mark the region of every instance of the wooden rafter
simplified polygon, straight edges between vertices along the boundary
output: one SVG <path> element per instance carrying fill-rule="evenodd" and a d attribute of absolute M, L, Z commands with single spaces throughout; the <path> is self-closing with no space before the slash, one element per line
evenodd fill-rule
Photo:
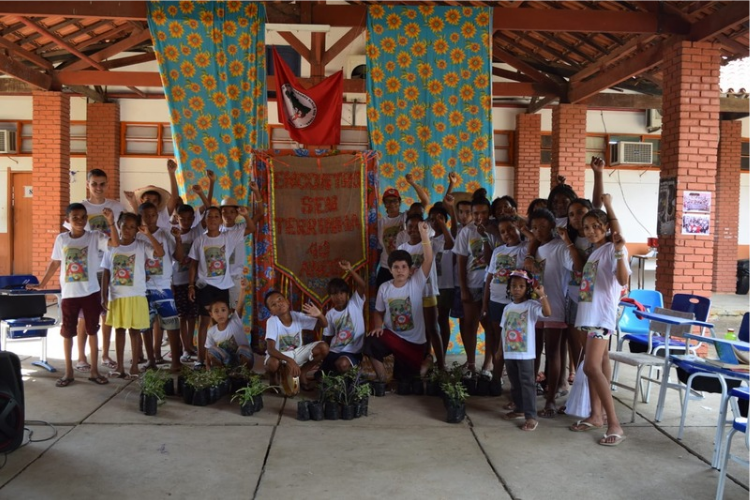
<path fill-rule="evenodd" d="M 347 47 L 364 32 L 365 26 L 357 26 L 350 29 L 325 52 L 322 63 L 325 67 L 329 63 Z"/>
<path fill-rule="evenodd" d="M 85 48 L 98 43 L 105 40 L 110 40 L 124 31 L 131 29 L 131 26 L 128 24 L 122 24 L 124 25 L 117 26 L 110 30 L 106 32 L 92 37 L 92 38 L 85 40 L 81 42 L 76 46 L 79 50 L 83 50 Z"/>
<path fill-rule="evenodd" d="M 282 37 L 307 63 L 311 62 L 311 56 L 310 51 L 303 42 L 296 37 L 293 33 L 289 32 L 278 32 L 278 35 Z"/>
<path fill-rule="evenodd" d="M 154 52 L 146 52 L 148 53 L 141 54 L 105 61 L 100 64 L 109 70 L 143 63 L 152 61 L 156 59 Z"/>
<path fill-rule="evenodd" d="M 710 14 L 704 18 L 694 23 L 691 27 L 689 35 L 689 39 L 693 41 L 700 41 L 712 38 L 724 31 L 745 22 L 749 19 L 750 13 L 747 2 L 741 1 L 737 2 L 732 2 Z"/>
<path fill-rule="evenodd" d="M 3 38 L 0 38 L 0 48 L 4 48 L 8 50 L 12 53 L 35 64 L 36 65 L 45 70 L 52 70 L 53 66 L 49 61 L 37 55 L 22 48 L 16 44 L 10 42 Z"/>
<path fill-rule="evenodd" d="M 558 85 L 550 77 L 505 51 L 494 48 L 492 52 L 493 58 L 496 58 L 520 71 L 527 76 L 536 82 L 544 84 L 554 88 Z"/>
<path fill-rule="evenodd" d="M 151 36 L 149 30 L 145 30 L 134 34 L 115 43 L 100 51 L 90 55 L 85 59 L 81 58 L 82 60 L 68 66 L 67 70 L 76 70 L 83 69 L 90 66 L 98 67 L 99 69 L 106 70 L 106 68 L 98 63 L 131 48 L 144 42 L 150 40 Z"/>
<path fill-rule="evenodd" d="M 641 35 L 630 40 L 623 46 L 607 55 L 601 57 L 593 64 L 587 66 L 574 75 L 569 78 L 571 82 L 579 81 L 600 71 L 612 64 L 640 49 L 644 45 L 654 40 L 656 36 L 650 35 Z"/>
<path fill-rule="evenodd" d="M 522 73 L 518 72 L 510 71 L 502 68 L 498 68 L 493 66 L 492 71 L 493 76 L 496 76 L 519 82 L 533 82 L 533 80 L 527 76 Z"/>
<path fill-rule="evenodd" d="M 52 82 L 52 78 L 50 75 L 37 71 L 30 67 L 24 64 L 14 60 L 7 56 L 0 54 L 0 72 L 27 83 L 39 89 L 47 90 L 51 88 Z"/>
<path fill-rule="evenodd" d="M 146 20 L 147 10 L 145 1 L 129 1 L 111 2 L 91 1 L 87 2 L 73 1 L 14 1 L 10 2 L 2 2 L 1 11 L 5 14 L 11 14 L 26 17 L 53 17 L 58 16 L 68 18 L 100 18 Z"/>

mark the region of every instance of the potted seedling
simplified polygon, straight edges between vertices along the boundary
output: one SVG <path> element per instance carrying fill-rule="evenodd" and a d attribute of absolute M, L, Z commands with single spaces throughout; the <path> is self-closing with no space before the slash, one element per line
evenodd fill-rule
<path fill-rule="evenodd" d="M 325 419 L 330 420 L 337 420 L 339 416 L 339 405 L 337 398 L 339 391 L 339 387 L 342 381 L 339 376 L 323 373 L 319 387 L 319 400 L 322 402 Z"/>
<path fill-rule="evenodd" d="M 165 382 L 167 378 L 171 379 L 167 373 L 159 370 L 148 370 L 143 375 L 140 380 L 142 398 L 143 402 L 143 410 L 145 414 L 151 416 L 156 415 L 159 402 L 165 401 Z"/>
<path fill-rule="evenodd" d="M 183 365 L 177 379 L 177 394 L 183 396 L 184 396 L 185 382 L 190 376 L 193 371 L 192 367 L 187 365 Z M 190 396 L 190 400 L 185 402 L 189 404 L 192 400 L 192 393 Z"/>
<path fill-rule="evenodd" d="M 426 386 L 426 395 L 431 396 L 441 396 L 442 394 L 441 384 L 449 381 L 449 373 L 445 371 L 440 370 L 433 366 L 428 378 Z"/>
<path fill-rule="evenodd" d="M 355 418 L 358 418 L 363 415 L 367 416 L 368 412 L 369 398 L 370 392 L 370 388 L 367 384 L 361 383 L 356 387 L 354 396 L 355 404 L 356 404 L 355 411 Z"/>
<path fill-rule="evenodd" d="M 192 387 L 193 391 L 192 399 L 191 403 L 195 406 L 205 406 L 209 404 L 210 400 L 209 388 L 211 385 L 211 377 L 209 372 L 204 370 L 193 371 L 190 378 L 186 380 L 186 387 Z"/>
<path fill-rule="evenodd" d="M 370 384 L 372 391 L 373 396 L 377 397 L 381 397 L 385 396 L 386 390 L 386 381 L 372 380 Z"/>
<path fill-rule="evenodd" d="M 307 421 L 311 419 L 310 405 L 310 401 L 306 400 L 307 399 L 303 399 L 297 403 L 297 420 L 302 421 Z"/>
<path fill-rule="evenodd" d="M 259 411 L 263 408 L 263 404 L 262 393 L 272 387 L 267 384 L 258 376 L 253 376 L 249 381 L 248 385 L 237 390 L 231 399 L 232 402 L 236 400 L 239 402 L 242 416 L 250 416 Z"/>
<path fill-rule="evenodd" d="M 231 370 L 228 374 L 228 378 L 230 385 L 229 391 L 234 394 L 241 388 L 247 386 L 249 381 L 253 375 L 252 371 L 248 369 L 245 365 L 239 365 Z"/>
<path fill-rule="evenodd" d="M 465 402 L 469 395 L 464 386 L 461 382 L 448 382 L 450 383 L 445 383 L 441 386 L 445 395 L 444 400 L 447 413 L 446 421 L 449 423 L 460 423 L 466 417 Z"/>

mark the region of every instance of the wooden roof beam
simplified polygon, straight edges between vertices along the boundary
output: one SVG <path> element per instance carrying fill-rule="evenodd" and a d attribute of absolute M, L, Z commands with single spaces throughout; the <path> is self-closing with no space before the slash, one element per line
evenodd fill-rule
<path fill-rule="evenodd" d="M 86 57 L 88 59 L 80 58 L 83 60 L 74 63 L 67 67 L 67 70 L 79 70 L 91 66 L 101 69 L 107 69 L 98 63 L 144 42 L 151 39 L 151 35 L 149 30 L 143 30 L 119 41 L 98 52 Z"/>
<path fill-rule="evenodd" d="M 577 103 L 585 99 L 617 84 L 631 77 L 641 73 L 659 64 L 663 58 L 663 42 L 651 47 L 614 67 L 584 82 L 571 82 L 568 93 L 568 101 L 571 103 Z"/>
<path fill-rule="evenodd" d="M 557 87 L 557 83 L 545 74 L 537 70 L 530 65 L 524 62 L 507 52 L 496 47 L 493 47 L 492 52 L 492 56 L 520 71 L 534 81 L 551 87 Z"/>
<path fill-rule="evenodd" d="M 109 70 L 143 63 L 152 61 L 156 59 L 154 52 L 147 52 L 147 53 L 124 57 L 122 58 L 105 61 L 100 64 Z"/>
<path fill-rule="evenodd" d="M 714 37 L 724 31 L 747 21 L 750 17 L 750 10 L 747 2 L 739 1 L 741 2 L 731 2 L 700 20 L 694 23 L 691 27 L 689 35 L 689 39 L 693 41 L 703 41 Z"/>
<path fill-rule="evenodd" d="M 498 68 L 493 66 L 492 71 L 493 76 L 496 76 L 519 82 L 529 83 L 534 81 L 523 73 L 510 71 L 502 68 Z"/>
<path fill-rule="evenodd" d="M 53 17 L 57 16 L 68 18 L 97 18 L 120 19 L 143 20 L 147 19 L 146 1 L 120 1 L 112 2 L 90 1 L 86 2 L 75 1 L 8 1 L 0 3 L 0 14 L 15 15 L 26 17 Z"/>
<path fill-rule="evenodd" d="M 35 64 L 36 65 L 45 70 L 52 70 L 53 66 L 49 61 L 37 55 L 22 48 L 16 44 L 8 41 L 4 38 L 0 37 L 0 48 L 4 48 L 8 50 L 12 53 Z"/>
<path fill-rule="evenodd" d="M 0 54 L 0 72 L 19 80 L 27 83 L 41 90 L 49 90 L 52 85 L 52 76 L 38 71 L 5 55 Z"/>
<path fill-rule="evenodd" d="M 608 66 L 638 50 L 645 44 L 650 42 L 656 37 L 653 35 L 641 35 L 630 40 L 623 46 L 605 56 L 599 58 L 596 62 L 589 65 L 570 77 L 571 82 L 579 81 L 601 71 Z"/>

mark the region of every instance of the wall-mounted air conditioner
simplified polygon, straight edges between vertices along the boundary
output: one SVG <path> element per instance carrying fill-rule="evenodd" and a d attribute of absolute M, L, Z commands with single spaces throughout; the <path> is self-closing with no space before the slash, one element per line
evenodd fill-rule
<path fill-rule="evenodd" d="M 661 129 L 662 125 L 662 115 L 661 110 L 657 109 L 648 109 L 646 112 L 647 129 L 650 133 Z"/>
<path fill-rule="evenodd" d="M 0 154 L 16 153 L 17 151 L 16 132 L 9 130 L 0 130 Z"/>
<path fill-rule="evenodd" d="M 652 144 L 643 142 L 627 142 L 623 141 L 610 145 L 610 161 L 611 165 L 650 165 L 653 163 L 652 154 Z"/>
<path fill-rule="evenodd" d="M 365 79 L 367 74 L 366 57 L 365 55 L 349 55 L 346 60 L 344 77 L 348 79 Z"/>

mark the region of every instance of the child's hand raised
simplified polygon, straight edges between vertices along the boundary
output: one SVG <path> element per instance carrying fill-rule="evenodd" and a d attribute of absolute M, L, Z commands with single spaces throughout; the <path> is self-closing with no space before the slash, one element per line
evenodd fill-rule
<path fill-rule="evenodd" d="M 612 200 L 612 196 L 608 193 L 604 193 L 601 197 L 602 205 L 606 207 L 611 205 Z"/>
<path fill-rule="evenodd" d="M 428 233 L 429 235 L 429 224 L 425 221 L 420 221 L 419 224 L 419 231 L 423 241 L 429 238 Z"/>
<path fill-rule="evenodd" d="M 410 173 L 409 173 L 405 175 L 405 180 L 408 182 L 406 183 L 412 184 L 414 183 L 414 179 L 412 174 Z"/>
<path fill-rule="evenodd" d="M 561 227 L 556 227 L 557 234 L 558 234 L 564 243 L 568 244 L 572 243 L 571 242 L 567 231 L 567 228 L 563 227 L 559 226 Z"/>
<path fill-rule="evenodd" d="M 203 189 L 201 185 L 200 184 L 196 184 L 192 186 L 192 190 L 197 194 L 199 194 L 203 193 Z"/>
<path fill-rule="evenodd" d="M 249 186 L 251 190 L 254 194 L 260 195 L 259 185 L 258 184 L 255 180 L 251 180 L 249 184 Z"/>
<path fill-rule="evenodd" d="M 450 172 L 448 175 L 449 180 L 450 184 L 457 184 L 458 182 L 458 175 L 454 172 Z"/>
<path fill-rule="evenodd" d="M 544 288 L 542 284 L 538 282 L 537 281 L 534 287 L 533 286 L 533 290 L 537 295 L 539 297 L 543 297 L 545 296 L 545 292 Z"/>
<path fill-rule="evenodd" d="M 309 316 L 318 318 L 322 316 L 320 309 L 312 303 L 309 302 L 302 305 L 302 310 L 305 314 Z"/>
<path fill-rule="evenodd" d="M 104 208 L 102 211 L 102 215 L 104 216 L 108 223 L 111 228 L 114 224 L 114 212 L 109 208 Z"/>
<path fill-rule="evenodd" d="M 173 159 L 169 159 L 167 163 L 167 169 L 169 173 L 175 173 L 178 167 L 177 162 Z"/>
<path fill-rule="evenodd" d="M 352 272 L 353 268 L 351 263 L 347 260 L 340 260 L 338 263 L 341 269 L 348 273 Z"/>
<path fill-rule="evenodd" d="M 237 209 L 237 211 L 239 215 L 244 217 L 248 215 L 249 213 L 249 211 L 247 207 L 245 206 L 238 206 Z"/>
<path fill-rule="evenodd" d="M 124 195 L 127 200 L 131 202 L 134 202 L 135 200 L 135 195 L 133 191 L 124 191 Z"/>
<path fill-rule="evenodd" d="M 605 165 L 604 161 L 601 157 L 593 156 L 591 162 L 591 167 L 594 172 L 599 173 L 603 172 Z"/>
<path fill-rule="evenodd" d="M 215 182 L 216 178 L 216 176 L 215 172 L 211 170 L 207 170 L 206 172 L 206 176 L 207 176 L 210 182 Z"/>
<path fill-rule="evenodd" d="M 613 232 L 612 236 L 612 240 L 617 251 L 621 251 L 625 245 L 625 240 L 619 232 Z"/>
<path fill-rule="evenodd" d="M 149 236 L 152 234 L 151 233 L 147 225 L 145 224 L 141 224 L 138 229 L 139 233 L 144 234 L 145 236 Z"/>
<path fill-rule="evenodd" d="M 179 227 L 173 226 L 170 231 L 173 237 L 178 238 L 180 238 L 182 233 Z"/>

